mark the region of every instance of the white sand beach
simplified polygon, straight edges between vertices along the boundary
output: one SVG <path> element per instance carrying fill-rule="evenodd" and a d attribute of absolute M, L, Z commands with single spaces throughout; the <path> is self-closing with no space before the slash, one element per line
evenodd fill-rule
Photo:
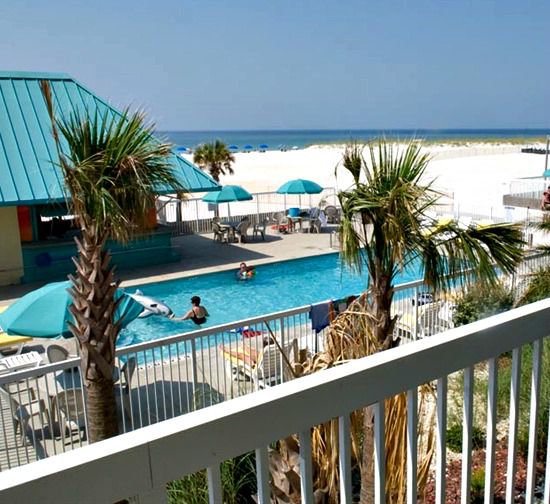
<path fill-rule="evenodd" d="M 433 156 L 427 172 L 428 177 L 436 180 L 435 187 L 454 194 L 454 200 L 462 205 L 475 206 L 502 206 L 502 194 L 507 192 L 510 181 L 517 178 L 540 176 L 544 169 L 544 156 L 535 154 L 524 154 L 520 152 L 521 146 L 510 144 L 489 144 L 477 143 L 459 146 L 449 144 L 431 145 L 424 148 Z M 240 184 L 251 192 L 274 191 L 285 181 L 295 178 L 305 178 L 313 180 L 326 187 L 346 188 L 351 184 L 351 178 L 343 169 L 339 169 L 335 178 L 335 169 L 341 160 L 342 146 L 313 146 L 305 149 L 282 152 L 278 151 L 239 153 L 235 154 L 234 175 L 221 177 L 221 184 Z"/>

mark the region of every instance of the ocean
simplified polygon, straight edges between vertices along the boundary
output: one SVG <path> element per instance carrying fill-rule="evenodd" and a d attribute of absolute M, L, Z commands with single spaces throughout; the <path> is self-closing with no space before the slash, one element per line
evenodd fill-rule
<path fill-rule="evenodd" d="M 244 150 L 246 145 L 251 150 L 257 150 L 262 143 L 268 146 L 265 150 L 277 150 L 284 146 L 288 149 L 305 147 L 318 144 L 343 143 L 352 140 L 365 141 L 381 136 L 404 139 L 413 137 L 420 138 L 430 141 L 447 141 L 495 139 L 524 138 L 541 138 L 546 136 L 550 131 L 541 129 L 404 129 L 386 130 L 364 129 L 350 130 L 293 130 L 207 131 L 160 131 L 156 134 L 179 147 L 194 148 L 203 143 L 219 139 L 232 146 L 239 147 L 234 150 Z"/>

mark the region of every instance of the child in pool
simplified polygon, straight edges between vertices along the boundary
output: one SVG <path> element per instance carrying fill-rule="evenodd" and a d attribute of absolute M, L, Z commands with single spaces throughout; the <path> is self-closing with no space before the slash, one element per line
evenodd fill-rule
<path fill-rule="evenodd" d="M 245 262 L 241 262 L 240 265 L 239 269 L 236 274 L 238 280 L 245 280 L 250 278 L 255 275 L 255 270 L 253 266 L 247 266 Z"/>

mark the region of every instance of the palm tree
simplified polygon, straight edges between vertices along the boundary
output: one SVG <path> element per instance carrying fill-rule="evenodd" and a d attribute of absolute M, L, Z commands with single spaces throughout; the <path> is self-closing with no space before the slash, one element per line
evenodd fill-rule
<path fill-rule="evenodd" d="M 423 267 L 425 281 L 435 291 L 444 290 L 452 286 L 458 276 L 468 280 L 475 278 L 492 283 L 498 278 L 495 266 L 503 272 L 512 273 L 521 259 L 523 242 L 519 227 L 515 225 L 499 224 L 480 227 L 463 227 L 453 220 L 438 222 L 428 215 L 440 196 L 424 178 L 429 156 L 421 152 L 421 146 L 412 140 L 401 148 L 382 139 L 368 145 L 367 151 L 368 163 L 363 156 L 363 149 L 354 144 L 346 147 L 341 164 L 352 175 L 354 182 L 351 188 L 338 194 L 342 210 L 342 220 L 340 228 L 342 259 L 358 271 L 365 267 L 370 277 L 366 299 L 371 331 L 381 350 L 389 349 L 392 344 L 394 327 L 397 317 L 391 315 L 395 276 L 413 260 L 420 261 Z M 372 412 L 365 412 L 361 503 L 372 502 L 372 462 Z M 474 270 L 466 275 L 464 271 L 470 268 Z"/>
<path fill-rule="evenodd" d="M 229 150 L 226 144 L 220 140 L 215 140 L 214 142 L 202 144 L 195 151 L 193 160 L 197 165 L 203 169 L 208 169 L 210 174 L 215 181 L 219 182 L 220 175 L 233 174 L 234 172 L 231 164 L 235 162 L 235 159 L 233 155 Z"/>
<path fill-rule="evenodd" d="M 114 297 L 119 283 L 115 278 L 111 257 L 105 245 L 108 239 L 126 242 L 145 225 L 149 212 L 154 203 L 155 191 L 160 187 L 170 187 L 176 192 L 182 189 L 168 160 L 171 150 L 168 144 L 161 143 L 152 136 L 153 126 L 145 126 L 143 114 L 125 111 L 120 115 L 81 113 L 77 111 L 65 118 L 56 118 L 49 83 L 43 80 L 41 86 L 52 124 L 52 130 L 59 157 L 59 165 L 64 176 L 70 208 L 83 235 L 76 239 L 78 255 L 74 260 L 77 273 L 70 275 L 73 303 L 70 308 L 75 321 L 69 326 L 79 344 L 84 382 L 87 388 L 87 402 L 89 441 L 95 442 L 118 434 L 115 394 L 113 380 L 115 346 L 122 322 L 115 322 L 114 314 L 118 304 Z M 60 135 L 64 138 L 67 148 L 62 149 Z"/>

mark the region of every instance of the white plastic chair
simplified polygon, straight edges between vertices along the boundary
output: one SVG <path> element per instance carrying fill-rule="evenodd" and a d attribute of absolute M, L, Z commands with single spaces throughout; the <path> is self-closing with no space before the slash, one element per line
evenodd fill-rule
<path fill-rule="evenodd" d="M 5 388 L 0 386 L 0 397 L 8 404 L 13 422 L 15 435 L 21 430 L 21 439 L 24 445 L 26 442 L 30 427 L 29 422 L 32 426 L 32 417 L 39 417 L 41 424 L 37 427 L 42 428 L 50 425 L 50 416 L 45 403 L 42 399 L 35 399 L 34 390 L 25 391 L 20 394 L 24 396 L 30 393 L 31 401 L 27 403 L 20 402 Z"/>
<path fill-rule="evenodd" d="M 236 228 L 236 232 L 240 237 L 240 242 L 244 244 L 247 240 L 247 232 L 250 225 L 250 220 L 246 219 L 240 222 Z"/>
<path fill-rule="evenodd" d="M 60 429 L 68 430 L 71 435 L 73 431 L 84 431 L 84 438 L 86 435 L 86 415 L 82 389 L 67 389 L 57 393 L 52 400 L 52 408 L 54 419 L 59 415 L 59 423 Z"/>
<path fill-rule="evenodd" d="M 253 236 L 255 240 L 258 235 L 263 239 L 265 241 L 266 228 L 268 223 L 268 219 L 262 221 L 262 223 L 256 224 L 254 225 L 253 232 Z"/>
<path fill-rule="evenodd" d="M 274 219 L 277 225 L 277 229 L 279 233 L 289 232 L 290 223 L 289 220 L 287 216 L 281 212 L 276 212 L 273 216 Z"/>
<path fill-rule="evenodd" d="M 59 345 L 51 344 L 46 349 L 46 354 L 50 363 L 61 362 L 67 360 L 69 357 L 69 351 L 65 348 Z"/>

